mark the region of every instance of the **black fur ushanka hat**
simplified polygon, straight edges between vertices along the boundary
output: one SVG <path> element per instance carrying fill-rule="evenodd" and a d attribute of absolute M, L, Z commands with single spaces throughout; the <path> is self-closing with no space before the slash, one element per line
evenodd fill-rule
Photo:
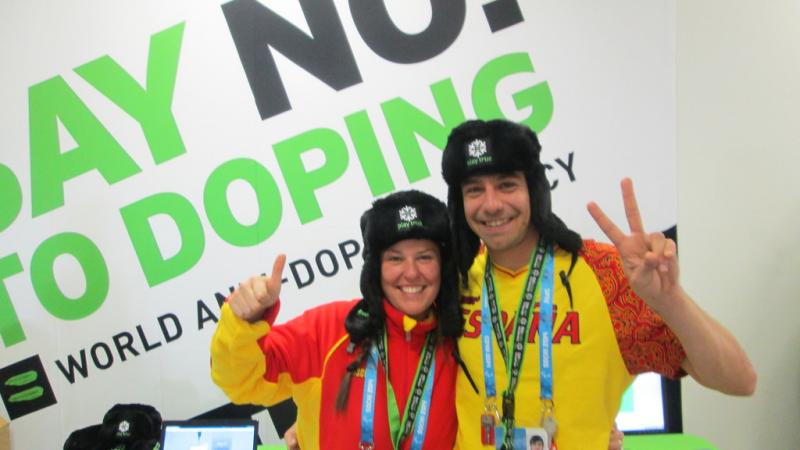
<path fill-rule="evenodd" d="M 347 315 L 345 326 L 353 343 L 360 343 L 366 338 L 376 338 L 384 327 L 385 316 L 382 303 L 384 296 L 381 286 L 381 258 L 384 251 L 399 241 L 407 239 L 427 239 L 436 242 L 440 252 L 441 287 L 433 306 L 438 319 L 438 333 L 445 337 L 458 337 L 463 329 L 463 320 L 459 306 L 458 276 L 453 255 L 453 246 L 451 242 L 450 223 L 446 205 L 431 195 L 415 190 L 408 190 L 394 193 L 375 201 L 370 209 L 362 214 L 361 227 L 363 242 L 363 264 L 360 280 L 360 285 L 363 298 Z"/>
<path fill-rule="evenodd" d="M 570 253 L 577 254 L 583 244 L 580 236 L 569 228 L 552 212 L 550 186 L 545 174 L 545 169 L 540 160 L 541 145 L 536 135 L 529 127 L 506 120 L 497 119 L 488 121 L 478 120 L 468 121 L 451 130 L 442 158 L 442 175 L 448 186 L 448 206 L 452 222 L 454 240 L 457 244 L 455 255 L 459 271 L 466 285 L 468 271 L 479 249 L 480 239 L 469 227 L 465 217 L 461 185 L 468 178 L 472 176 L 497 173 L 508 174 L 520 171 L 524 174 L 529 193 L 532 225 L 546 241 L 553 242 Z"/>

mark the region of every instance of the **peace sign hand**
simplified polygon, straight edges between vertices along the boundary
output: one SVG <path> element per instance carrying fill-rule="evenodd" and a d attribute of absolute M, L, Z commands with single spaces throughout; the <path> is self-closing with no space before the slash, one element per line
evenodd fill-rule
<path fill-rule="evenodd" d="M 590 202 L 587 206 L 588 211 L 598 225 L 618 250 L 622 259 L 626 276 L 635 292 L 652 308 L 657 312 L 666 306 L 669 299 L 680 293 L 679 270 L 675 241 L 666 238 L 661 232 L 645 233 L 631 179 L 622 179 L 621 186 L 625 212 L 631 233 L 627 235 L 612 222 L 595 202 Z"/>
<path fill-rule="evenodd" d="M 254 276 L 239 284 L 239 286 L 230 296 L 228 303 L 233 313 L 239 318 L 250 322 L 254 322 L 261 319 L 265 311 L 276 303 L 279 297 L 281 286 L 282 274 L 286 259 L 285 255 L 281 254 L 276 257 L 273 266 L 271 276 Z"/>

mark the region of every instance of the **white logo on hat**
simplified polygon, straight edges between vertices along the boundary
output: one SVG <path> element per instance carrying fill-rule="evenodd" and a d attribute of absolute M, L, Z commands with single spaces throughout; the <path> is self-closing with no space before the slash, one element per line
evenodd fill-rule
<path fill-rule="evenodd" d="M 469 156 L 473 158 L 477 158 L 482 156 L 486 153 L 487 149 L 485 140 L 480 139 L 475 139 L 468 144 L 468 152 Z"/>
<path fill-rule="evenodd" d="M 399 211 L 399 216 L 403 221 L 410 222 L 417 218 L 417 212 L 415 208 L 410 206 L 403 206 Z"/>
<path fill-rule="evenodd" d="M 118 427 L 118 431 L 121 433 L 125 433 L 130 429 L 130 425 L 128 421 L 124 420 L 122 421 L 121 421 Z"/>

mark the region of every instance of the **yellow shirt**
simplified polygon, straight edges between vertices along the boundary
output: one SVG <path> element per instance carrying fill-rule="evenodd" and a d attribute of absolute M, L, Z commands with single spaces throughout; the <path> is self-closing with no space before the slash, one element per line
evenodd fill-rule
<path fill-rule="evenodd" d="M 610 432 L 624 392 L 633 380 L 633 373 L 655 370 L 669 376 L 681 375 L 680 365 L 685 355 L 676 338 L 662 322 L 627 285 L 618 255 L 613 247 L 587 240 L 569 279 L 573 300 L 572 307 L 565 287 L 560 280 L 559 273 L 569 271 L 572 255 L 559 249 L 555 250 L 553 345 L 553 398 L 558 429 L 556 440 L 559 450 L 590 449 L 607 449 Z M 460 353 L 480 392 L 476 395 L 462 370 L 456 384 L 456 402 L 459 425 L 456 449 L 485 449 L 480 440 L 480 416 L 484 409 L 485 391 L 480 339 L 481 303 L 480 298 L 487 253 L 482 249 L 469 271 L 469 288 L 462 292 L 462 308 L 465 318 L 465 333 L 459 341 Z M 541 427 L 541 416 L 538 325 L 539 298 L 537 293 L 534 317 L 515 398 L 515 423 L 517 427 Z M 514 318 L 528 273 L 527 267 L 516 272 L 494 265 L 495 288 L 507 338 L 511 335 Z M 499 398 L 507 385 L 506 367 L 493 333 L 496 389 Z"/>

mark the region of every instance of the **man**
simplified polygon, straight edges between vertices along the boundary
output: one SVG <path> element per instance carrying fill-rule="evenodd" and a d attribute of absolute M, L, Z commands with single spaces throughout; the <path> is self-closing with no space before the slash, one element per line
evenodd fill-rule
<path fill-rule="evenodd" d="M 638 372 L 654 371 L 675 379 L 688 373 L 705 386 L 733 395 L 750 395 L 755 390 L 756 376 L 751 363 L 732 335 L 696 305 L 679 284 L 675 242 L 658 233 L 645 233 L 630 179 L 622 182 L 622 195 L 631 233 L 625 234 L 592 202 L 588 211 L 614 245 L 584 241 L 551 212 L 549 184 L 539 157 L 541 147 L 535 134 L 525 126 L 502 120 L 465 122 L 451 132 L 442 159 L 442 172 L 449 189 L 448 200 L 457 246 L 456 255 L 465 285 L 461 296 L 467 326 L 458 346 L 467 368 L 457 378 L 458 448 L 494 448 L 492 427 L 542 429 L 561 450 L 606 448 L 623 393 Z M 508 449 L 512 446 L 510 437 L 504 443 Z"/>
<path fill-rule="evenodd" d="M 542 437 L 538 435 L 534 435 L 534 436 L 530 438 L 529 445 L 529 450 L 544 450 L 544 441 Z"/>

